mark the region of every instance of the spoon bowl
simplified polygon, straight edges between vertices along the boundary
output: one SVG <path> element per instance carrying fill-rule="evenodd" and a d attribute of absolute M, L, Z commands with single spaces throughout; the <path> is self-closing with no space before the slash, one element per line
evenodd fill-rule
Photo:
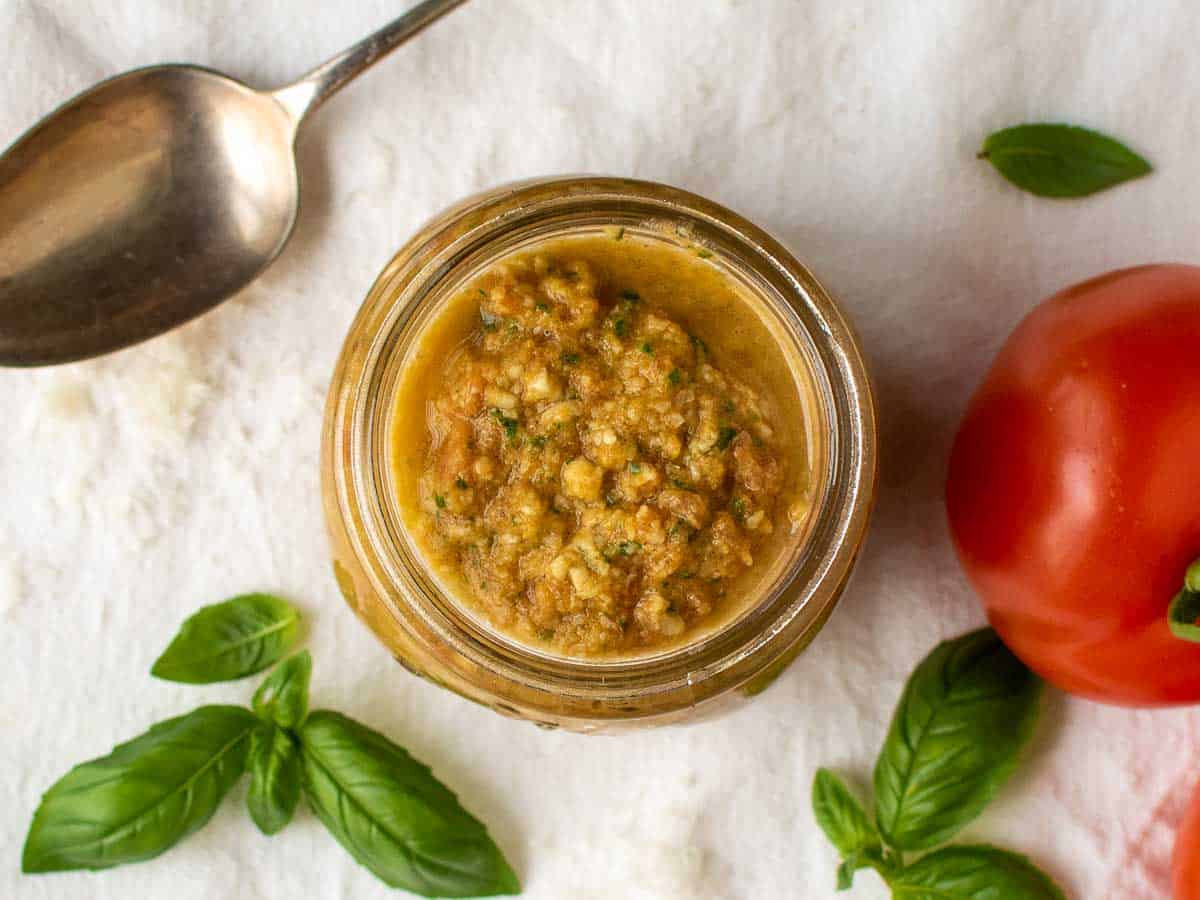
<path fill-rule="evenodd" d="M 280 253 L 294 226 L 300 201 L 293 146 L 297 123 L 279 101 L 217 73 L 190 66 L 162 66 L 131 72 L 103 83 L 69 102 L 23 137 L 0 160 L 0 363 L 32 366 L 103 353 L 161 333 L 206 311 L 254 279 Z"/>
<path fill-rule="evenodd" d="M 191 65 L 164 65 L 136 70 L 103 82 L 52 112 L 0 157 L 0 366 L 31 366 L 67 362 L 109 352 L 158 335 L 210 309 L 254 280 L 283 251 L 299 212 L 300 187 L 294 149 L 296 135 L 306 116 L 345 84 L 464 0 L 424 0 L 398 19 L 294 83 L 274 91 L 257 91 L 221 73 Z"/>

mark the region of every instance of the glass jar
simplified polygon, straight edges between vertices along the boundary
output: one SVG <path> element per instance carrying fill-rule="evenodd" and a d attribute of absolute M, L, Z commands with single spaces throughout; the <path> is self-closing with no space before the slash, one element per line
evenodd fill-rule
<path fill-rule="evenodd" d="M 695 717 L 760 692 L 807 646 L 831 613 L 847 582 L 866 532 L 876 481 L 876 430 L 871 386 L 857 340 L 835 303 L 807 270 L 772 237 L 731 211 L 693 194 L 659 184 L 616 178 L 566 177 L 509 185 L 469 198 L 432 220 L 403 247 L 380 274 L 352 325 L 333 375 L 322 436 L 322 489 L 337 581 L 345 599 L 407 670 L 498 711 L 548 727 L 610 731 Z M 483 625 L 440 586 L 403 526 L 388 455 L 398 379 L 423 329 L 461 286 L 503 256 L 549 238 L 614 231 L 685 242 L 742 283 L 769 324 L 797 378 L 806 379 L 813 470 L 812 511 L 807 529 L 794 541 L 776 575 L 740 614 L 718 629 L 678 648 L 631 659 L 569 659 L 520 644 Z"/>

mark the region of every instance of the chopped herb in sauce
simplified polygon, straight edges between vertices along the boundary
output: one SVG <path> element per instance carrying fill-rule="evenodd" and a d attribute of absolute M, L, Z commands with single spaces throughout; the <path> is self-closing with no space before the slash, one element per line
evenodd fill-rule
<path fill-rule="evenodd" d="M 632 302 L 636 302 L 641 300 L 641 296 L 638 292 L 627 289 L 621 291 L 619 295 L 621 299 Z"/>
<path fill-rule="evenodd" d="M 495 419 L 503 429 L 508 440 L 513 441 L 518 433 L 519 425 L 519 421 L 513 418 L 507 417 L 501 409 L 494 408 L 491 413 Z"/>
<path fill-rule="evenodd" d="M 637 541 L 622 541 L 619 545 L 618 550 L 621 556 L 630 556 L 642 550 L 642 544 Z"/>
<path fill-rule="evenodd" d="M 680 370 L 676 368 L 669 373 L 667 377 L 668 382 L 673 385 L 678 385 L 681 381 L 681 375 Z"/>
<path fill-rule="evenodd" d="M 458 476 L 455 481 L 455 486 L 461 490 L 466 490 L 469 486 L 468 482 L 461 476 Z"/>
<path fill-rule="evenodd" d="M 654 349 L 651 343 L 645 341 L 640 348 L 641 352 L 647 355 L 654 355 Z"/>
<path fill-rule="evenodd" d="M 737 434 L 738 430 L 732 427 L 727 426 L 720 429 L 716 445 L 718 449 L 723 450 L 727 449 L 729 445 Z"/>
<path fill-rule="evenodd" d="M 445 509 L 447 505 L 445 497 L 440 494 L 434 494 L 434 500 L 435 504 L 438 509 Z"/>
<path fill-rule="evenodd" d="M 543 449 L 546 445 L 548 441 L 547 437 L 543 435 L 539 435 L 532 438 L 531 445 L 536 449 Z"/>
<path fill-rule="evenodd" d="M 624 337 L 627 331 L 628 326 L 626 320 L 622 318 L 614 319 L 613 327 L 615 334 L 619 337 Z"/>
<path fill-rule="evenodd" d="M 536 309 L 541 312 L 550 312 L 550 305 L 544 302 L 540 302 L 536 304 Z"/>
<path fill-rule="evenodd" d="M 562 363 L 567 366 L 573 366 L 579 363 L 580 359 L 580 355 L 578 353 L 570 352 L 563 352 L 560 358 Z"/>
<path fill-rule="evenodd" d="M 642 466 L 637 461 L 628 463 L 628 470 L 633 474 L 640 474 L 642 470 Z"/>

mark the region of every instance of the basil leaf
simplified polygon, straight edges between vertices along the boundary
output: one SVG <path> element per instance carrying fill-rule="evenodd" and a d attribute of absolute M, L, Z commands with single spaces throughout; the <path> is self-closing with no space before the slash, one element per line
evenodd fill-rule
<path fill-rule="evenodd" d="M 853 797 L 840 779 L 827 769 L 820 768 L 815 775 L 812 791 L 812 804 L 814 816 L 818 824 L 843 858 L 838 870 L 837 889 L 844 890 L 852 886 L 853 874 L 859 869 L 876 865 L 882 861 L 882 847 L 878 832 L 857 800 Z"/>
<path fill-rule="evenodd" d="M 280 663 L 258 688 L 253 698 L 252 707 L 256 715 L 267 722 L 271 722 L 283 728 L 297 728 L 307 714 L 309 686 L 311 676 L 312 662 L 309 652 L 304 650 Z"/>
<path fill-rule="evenodd" d="M 979 157 L 989 160 L 1006 179 L 1018 187 L 1040 196 L 1062 198 L 1085 196 L 1152 172 L 1152 166 L 1142 157 L 1110 137 L 1087 129 L 1059 124 L 1025 124 L 997 131 L 986 139 Z"/>
<path fill-rule="evenodd" d="M 1066 900 L 1062 890 L 1048 877 L 1023 856 L 992 846 L 950 846 L 925 856 L 909 866 L 891 875 L 889 882 L 894 900 Z"/>
<path fill-rule="evenodd" d="M 430 770 L 384 736 L 331 710 L 312 712 L 299 732 L 303 753 L 305 794 L 318 817 L 354 858 L 390 886 L 426 896 L 470 897 L 517 893 L 520 889 L 517 878 L 481 823 L 463 809 L 453 794 L 432 776 Z"/>
<path fill-rule="evenodd" d="M 203 706 L 188 714 L 159 723 L 144 734 L 115 748 L 110 755 L 76 766 L 45 793 L 33 819 L 23 851 L 22 871 L 32 873 L 80 869 L 99 869 L 154 858 L 206 823 L 225 794 L 243 772 L 249 736 L 258 722 L 249 710 L 231 706 Z"/>
<path fill-rule="evenodd" d="M 925 850 L 946 841 L 981 812 L 1016 766 L 1018 752 L 1031 735 L 1036 720 L 1041 682 L 1005 647 L 992 629 L 983 629 L 938 645 L 911 675 L 895 713 L 874 773 L 876 821 L 886 842 L 899 850 Z"/>
<path fill-rule="evenodd" d="M 167 680 L 195 684 L 201 684 L 237 679 L 263 670 L 281 658 L 299 638 L 299 613 L 285 601 L 268 594 L 247 594 L 216 604 L 204 607 L 185 621 L 174 639 L 152 668 L 152 675 Z"/>
<path fill-rule="evenodd" d="M 296 742 L 286 730 L 272 725 L 262 725 L 251 734 L 247 765 L 252 779 L 247 798 L 248 809 L 252 819 L 262 832 L 268 835 L 276 834 L 291 821 L 300 797 L 302 778 L 302 757 Z"/>
<path fill-rule="evenodd" d="M 817 771 L 812 788 L 812 803 L 814 816 L 818 824 L 841 855 L 845 857 L 867 848 L 880 846 L 879 834 L 860 804 L 849 792 L 843 783 L 829 770 L 822 768 Z"/>

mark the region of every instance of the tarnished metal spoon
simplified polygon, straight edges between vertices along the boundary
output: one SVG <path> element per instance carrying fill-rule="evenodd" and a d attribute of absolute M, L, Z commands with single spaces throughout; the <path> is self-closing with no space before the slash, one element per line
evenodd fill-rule
<path fill-rule="evenodd" d="M 314 108 L 379 59 L 465 0 L 426 0 L 395 21 L 291 85 L 262 93 L 220 73 L 189 65 L 154 66 L 115 77 L 74 98 L 31 129 L 0 158 L 0 365 L 27 366 L 61 363 L 106 353 L 160 334 L 213 307 L 253 281 L 280 253 L 293 230 L 299 206 L 299 180 L 293 145 L 300 125 Z"/>

